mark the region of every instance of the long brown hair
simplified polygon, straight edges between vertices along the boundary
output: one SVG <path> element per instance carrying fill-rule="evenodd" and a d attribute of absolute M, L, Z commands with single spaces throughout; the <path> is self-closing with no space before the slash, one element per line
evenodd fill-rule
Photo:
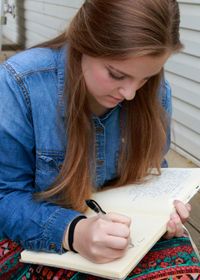
<path fill-rule="evenodd" d="M 67 110 L 66 114 L 67 120 L 66 130 L 67 134 L 67 149 L 63 165 L 55 182 L 47 191 L 38 194 L 38 198 L 51 200 L 64 207 L 71 208 L 81 211 L 85 210 L 84 200 L 90 197 L 92 190 L 92 175 L 95 171 L 91 165 L 91 147 L 94 138 L 90 112 L 87 102 L 87 89 L 81 68 L 82 53 L 90 56 L 115 59 L 124 59 L 131 55 L 140 56 L 148 55 L 153 56 L 163 55 L 167 52 L 173 53 L 179 51 L 182 47 L 179 38 L 179 11 L 177 1 L 171 0 L 87 0 L 78 11 L 67 31 L 56 38 L 41 45 L 43 47 L 59 48 L 68 43 L 68 68 L 66 82 Z M 153 77 L 140 89 L 133 100 L 123 103 L 123 111 L 126 118 L 126 125 L 122 125 L 122 135 L 125 143 L 121 144 L 121 149 L 118 167 L 118 176 L 111 186 L 118 186 L 141 181 L 148 173 L 151 168 L 156 168 L 159 174 L 166 141 L 167 120 L 158 95 L 158 89 L 163 77 L 163 70 L 157 75 Z"/>

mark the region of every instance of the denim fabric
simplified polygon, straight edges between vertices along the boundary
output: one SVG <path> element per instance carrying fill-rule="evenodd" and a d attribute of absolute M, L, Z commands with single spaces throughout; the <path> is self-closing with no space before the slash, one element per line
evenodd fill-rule
<path fill-rule="evenodd" d="M 58 174 L 64 158 L 67 141 L 64 124 L 64 106 L 63 97 L 65 66 L 67 62 L 66 49 L 56 50 L 37 48 L 28 50 L 14 56 L 0 66 L 0 174 L 0 237 L 6 237 L 20 242 L 24 248 L 52 252 L 63 253 L 62 244 L 63 235 L 68 223 L 81 213 L 69 209 L 65 209 L 48 202 L 37 202 L 32 199 L 32 194 L 37 191 L 45 190 L 54 180 Z M 116 177 L 116 169 L 120 143 L 120 137 L 119 116 L 121 104 L 102 117 L 92 117 L 96 133 L 96 173 L 93 177 L 96 187 L 102 186 L 105 182 Z M 160 91 L 164 108 L 171 116 L 171 91 L 169 85 L 166 81 L 161 87 Z M 166 151 L 168 150 L 170 142 L 170 131 L 169 129 Z"/>

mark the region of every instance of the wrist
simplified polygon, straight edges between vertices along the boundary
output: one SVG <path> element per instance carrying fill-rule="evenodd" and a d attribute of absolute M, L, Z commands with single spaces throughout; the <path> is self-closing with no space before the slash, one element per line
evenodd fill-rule
<path fill-rule="evenodd" d="M 69 227 L 70 223 L 66 228 L 64 234 L 62 244 L 62 248 L 63 246 L 64 250 L 67 250 L 68 252 L 69 248 L 68 241 L 68 235 Z"/>
<path fill-rule="evenodd" d="M 74 234 L 76 225 L 83 219 L 87 218 L 87 217 L 83 215 L 79 215 L 81 216 L 78 216 L 73 220 L 72 221 L 67 227 L 65 232 L 63 240 L 62 245 L 65 250 L 70 250 L 76 253 L 78 252 L 74 249 L 73 245 L 74 241 Z"/>

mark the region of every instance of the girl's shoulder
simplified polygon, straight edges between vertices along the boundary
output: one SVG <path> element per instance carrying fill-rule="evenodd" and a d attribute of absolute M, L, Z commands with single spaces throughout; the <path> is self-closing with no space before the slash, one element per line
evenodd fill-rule
<path fill-rule="evenodd" d="M 62 54 L 63 50 L 64 49 L 59 49 L 55 50 L 48 48 L 32 48 L 27 50 L 20 52 L 15 55 L 11 57 L 6 61 L 2 64 L 11 72 L 17 74 L 17 75 L 22 77 L 34 74 L 34 73 L 39 72 L 52 71 L 57 69 L 59 63 L 59 59 Z"/>
<path fill-rule="evenodd" d="M 51 113 L 53 119 L 56 109 L 55 104 L 59 103 L 61 107 L 63 107 L 62 96 L 64 89 L 64 76 L 65 62 L 63 58 L 64 50 L 60 49 L 55 50 L 48 48 L 33 48 L 28 50 L 20 52 L 7 60 L 0 67 L 1 93 L 2 94 L 1 98 L 12 100 L 17 98 L 24 110 L 28 110 L 30 119 L 33 111 L 37 115 L 41 114 L 44 103 L 49 108 L 51 107 L 53 111 Z M 6 91 L 6 95 L 2 93 Z"/>

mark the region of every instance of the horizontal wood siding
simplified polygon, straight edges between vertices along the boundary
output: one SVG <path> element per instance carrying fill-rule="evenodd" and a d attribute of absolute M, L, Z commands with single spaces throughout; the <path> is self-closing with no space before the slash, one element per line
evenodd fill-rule
<path fill-rule="evenodd" d="M 16 43 L 25 45 L 25 47 L 29 47 L 36 44 L 53 37 L 65 30 L 71 19 L 75 14 L 77 10 L 82 4 L 83 0 L 56 0 L 58 1 L 50 0 L 21 0 L 19 1 L 15 0 L 16 8 L 16 16 L 14 19 L 11 15 L 7 15 L 8 23 L 3 27 L 4 36 Z M 11 0 L 10 3 L 14 3 Z"/>
<path fill-rule="evenodd" d="M 181 53 L 174 56 L 168 61 L 165 68 L 166 72 L 166 76 L 171 85 L 173 94 L 173 114 L 172 137 L 172 147 L 180 153 L 187 157 L 200 166 L 200 0 L 179 0 L 181 16 L 181 28 L 180 32 L 181 36 L 181 40 L 185 46 Z"/>

